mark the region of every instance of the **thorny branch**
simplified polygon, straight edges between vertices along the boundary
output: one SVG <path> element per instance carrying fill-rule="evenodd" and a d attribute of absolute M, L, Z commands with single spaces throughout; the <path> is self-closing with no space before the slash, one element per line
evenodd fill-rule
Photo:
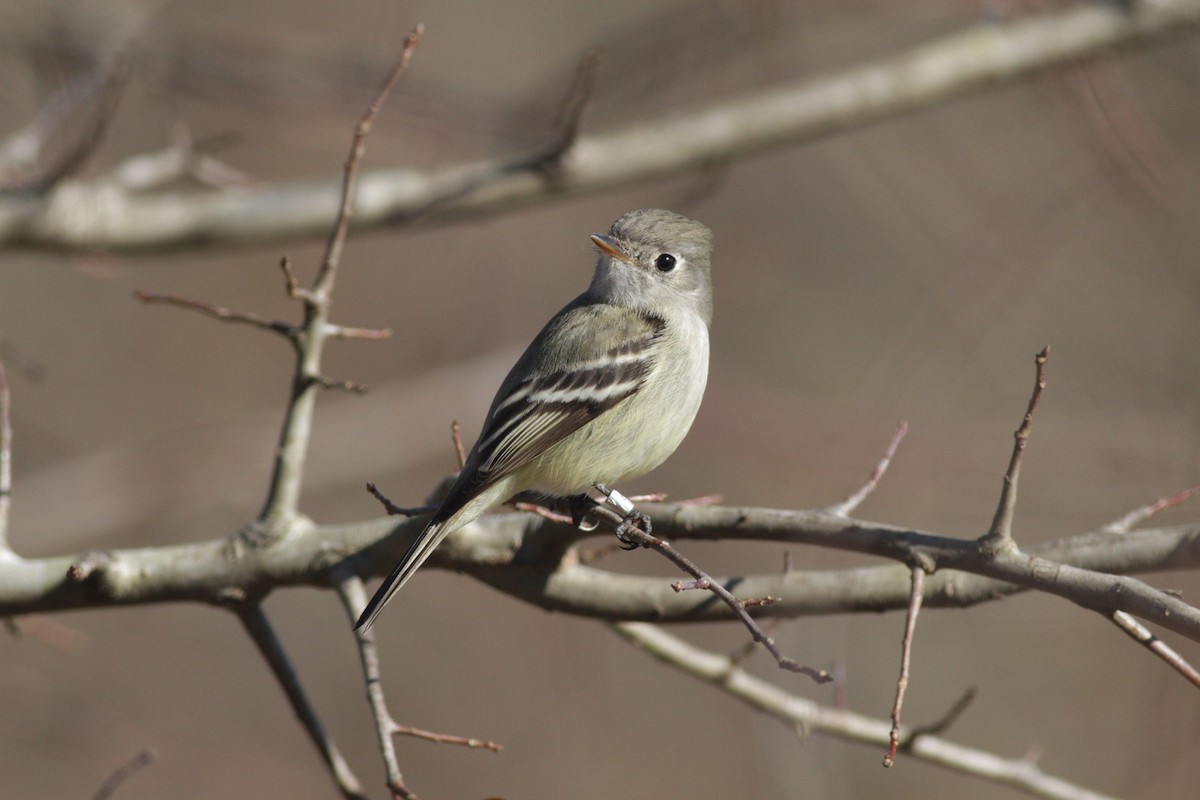
<path fill-rule="evenodd" d="M 805 732 L 878 747 L 889 746 L 890 723 L 845 710 L 827 707 L 786 691 L 745 671 L 725 656 L 700 649 L 655 625 L 625 622 L 612 625 L 616 633 L 663 663 L 714 686 L 751 707 L 778 720 L 790 729 L 799 728 Z M 987 752 L 955 744 L 936 735 L 927 734 L 914 737 L 904 730 L 905 751 L 913 758 L 957 772 L 1017 788 L 1035 796 L 1052 800 L 1113 800 L 1106 796 L 1044 773 L 1034 762 L 1026 759 L 1004 759 Z"/>
<path fill-rule="evenodd" d="M 593 511 L 618 527 L 618 538 L 658 552 L 682 570 L 695 578 L 694 583 L 686 584 L 675 582 L 671 587 L 677 592 L 693 589 L 706 590 L 714 594 L 731 609 L 735 616 L 749 631 L 754 640 L 762 645 L 772 656 L 780 668 L 807 675 L 818 683 L 823 683 L 833 680 L 828 672 L 803 665 L 794 659 L 783 655 L 775 643 L 774 639 L 765 633 L 748 611 L 749 601 L 741 600 L 692 561 L 677 550 L 667 541 L 636 525 L 628 525 L 629 515 L 621 515 L 599 502 Z M 773 598 L 753 605 L 769 605 Z M 607 489 L 596 487 L 602 492 L 609 496 Z"/>
<path fill-rule="evenodd" d="M 405 735 L 437 743 L 462 745 L 472 749 L 484 749 L 499 753 L 503 748 L 500 744 L 490 741 L 432 732 L 397 723 L 388 710 L 384 694 L 374 633 L 370 628 L 359 628 L 354 630 L 369 703 L 375 724 L 378 743 L 383 754 L 388 785 L 394 796 L 404 798 L 415 797 L 403 782 L 392 737 L 396 735 Z M 352 623 L 358 619 L 367 603 L 367 596 L 361 579 L 352 574 L 343 574 L 335 578 L 339 595 Z"/>
<path fill-rule="evenodd" d="M 284 535 L 296 533 L 301 479 L 303 475 L 317 388 L 336 388 L 362 392 L 363 387 L 350 381 L 336 382 L 321 374 L 321 357 L 325 341 L 330 338 L 382 339 L 388 332 L 332 325 L 328 320 L 334 286 L 353 208 L 354 188 L 368 136 L 384 102 L 405 69 L 422 35 L 420 24 L 405 40 L 401 53 L 374 100 L 357 124 L 344 174 L 338 217 L 311 288 L 301 288 L 286 256 L 280 263 L 289 297 L 299 300 L 304 306 L 304 323 L 293 325 L 180 297 L 143 292 L 135 293 L 142 302 L 167 304 L 199 311 L 220 320 L 246 324 L 286 336 L 296 353 L 296 370 L 267 499 L 256 523 L 241 534 L 237 542 L 253 550 L 277 543 Z M 233 605 L 245 628 L 261 652 L 323 758 L 341 793 L 348 798 L 363 798 L 361 786 L 324 727 L 308 699 L 294 669 L 257 601 L 238 599 Z M 360 641 L 370 697 L 378 693 L 377 718 L 382 729 L 385 719 L 389 729 L 380 738 L 391 791 L 397 798 L 416 798 L 403 784 L 390 735 L 399 728 L 385 713 L 376 664 L 373 681 L 366 659 L 374 658 L 373 643 Z M 354 591 L 343 582 L 340 586 L 344 598 Z"/>

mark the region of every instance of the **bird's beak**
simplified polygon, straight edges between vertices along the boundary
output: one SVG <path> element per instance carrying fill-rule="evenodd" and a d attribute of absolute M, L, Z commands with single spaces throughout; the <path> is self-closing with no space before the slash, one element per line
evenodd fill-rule
<path fill-rule="evenodd" d="M 604 234 L 592 234 L 590 238 L 595 246 L 603 253 L 613 258 L 624 262 L 631 265 L 636 266 L 635 262 L 627 255 L 623 252 L 617 240 L 610 235 Z"/>

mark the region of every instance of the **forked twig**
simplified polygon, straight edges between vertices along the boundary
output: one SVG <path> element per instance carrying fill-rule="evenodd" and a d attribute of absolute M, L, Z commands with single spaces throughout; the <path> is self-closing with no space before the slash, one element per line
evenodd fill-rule
<path fill-rule="evenodd" d="M 610 626 L 618 635 L 667 665 L 713 686 L 747 705 L 776 719 L 789 728 L 876 747 L 888 745 L 890 723 L 840 709 L 820 705 L 747 672 L 723 655 L 698 648 L 658 626 L 647 623 L 623 622 Z M 906 751 L 915 759 L 954 771 L 1018 789 L 1047 800 L 1114 800 L 1110 797 L 1044 773 L 1035 763 L 1025 758 L 1007 760 L 989 752 L 959 745 L 935 735 L 922 735 L 912 740 Z"/>
<path fill-rule="evenodd" d="M 374 719 L 378 745 L 383 756 L 388 786 L 395 797 L 414 798 L 414 794 L 404 784 L 392 736 L 405 735 L 439 743 L 462 745 L 474 749 L 486 749 L 498 753 L 503 746 L 491 741 L 432 732 L 396 723 L 388 709 L 384 694 L 374 633 L 370 627 L 354 629 L 369 704 Z M 336 575 L 336 587 L 344 607 L 352 622 L 357 620 L 366 606 L 367 596 L 361 579 L 355 574 Z"/>
<path fill-rule="evenodd" d="M 713 593 L 726 604 L 749 631 L 752 637 L 770 653 L 780 668 L 806 675 L 820 684 L 833 680 L 827 671 L 806 666 L 791 658 L 782 654 L 772 637 L 765 633 L 747 610 L 746 603 L 735 596 L 723 585 L 672 546 L 669 542 L 632 524 L 626 524 L 628 518 L 598 501 L 592 513 L 603 517 L 623 532 L 623 540 L 658 552 L 696 580 L 690 588 L 702 588 Z M 687 584 L 672 584 L 676 592 L 689 588 Z M 601 489 L 606 495 L 608 490 Z"/>
<path fill-rule="evenodd" d="M 394 797 L 409 798 L 415 797 L 405 786 L 392 739 L 393 722 L 387 707 L 382 686 L 373 632 L 368 628 L 354 629 L 368 700 L 375 723 L 377 743 L 380 749 L 384 763 L 388 787 Z M 366 595 L 361 580 L 354 576 L 337 578 L 337 590 L 345 608 L 354 620 L 366 605 Z"/>
<path fill-rule="evenodd" d="M 259 603 L 252 601 L 237 601 L 232 607 L 285 693 L 293 709 L 321 756 L 342 795 L 350 800 L 366 800 L 360 783 L 321 721 L 306 694 L 293 665 Z"/>

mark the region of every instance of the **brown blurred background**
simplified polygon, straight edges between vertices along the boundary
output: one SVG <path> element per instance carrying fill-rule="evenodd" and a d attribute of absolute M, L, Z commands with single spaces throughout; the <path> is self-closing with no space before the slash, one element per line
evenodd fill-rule
<path fill-rule="evenodd" d="M 593 257 L 587 237 L 630 208 L 661 205 L 703 220 L 716 232 L 714 353 L 707 399 L 690 437 L 671 462 L 627 490 L 666 490 L 676 498 L 719 491 L 729 503 L 805 508 L 835 502 L 862 482 L 901 418 L 912 430 L 863 517 L 969 538 L 986 530 L 1041 345 L 1052 345 L 1048 388 L 1025 463 L 1015 533 L 1023 544 L 1080 533 L 1200 479 L 1200 192 L 1200 42 L 1191 37 L 1055 74 L 817 143 L 752 157 L 717 170 L 453 227 L 353 235 L 337 293 L 336 321 L 395 329 L 387 343 L 335 343 L 325 360 L 330 376 L 371 384 L 366 398 L 330 393 L 320 400 L 304 510 L 320 522 L 376 517 L 379 507 L 360 488 L 374 479 L 398 502 L 416 504 L 454 464 L 446 429 L 457 416 L 472 439 L 499 379 L 541 322 L 586 285 Z M 39 84 L 29 47 L 63 58 L 136 32 L 130 84 L 88 176 L 163 144 L 180 122 L 198 138 L 237 135 L 218 156 L 259 182 L 336 178 L 356 120 L 409 28 L 424 20 L 427 38 L 370 140 L 367 166 L 428 165 L 519 152 L 546 139 L 580 53 L 598 45 L 603 60 L 586 130 L 628 125 L 748 90 L 889 55 L 991 15 L 1042 9 L 1043 3 L 878 2 L 336 3 L 0 4 L 0 134 L 19 129 L 38 109 Z M 321 243 L 142 255 L 0 252 L 0 336 L 12 382 L 16 439 L 12 544 L 24 556 L 183 542 L 223 536 L 254 516 L 261 502 L 290 371 L 290 351 L 275 338 L 131 300 L 136 287 L 292 318 L 275 263 L 285 253 L 309 276 Z M 405 724 L 502 741 L 502 755 L 399 740 L 406 780 L 422 797 L 1011 797 L 1015 792 L 904 759 L 885 772 L 879 751 L 793 734 L 620 643 L 598 623 L 545 614 L 455 575 L 430 571 L 415 580 L 378 626 L 392 711 Z M 39 623 L 67 644 L 0 636 L 0 779 L 5 797 L 88 798 L 115 767 L 149 745 L 160 759 L 121 788 L 119 798 L 333 797 L 336 793 L 280 691 L 233 617 L 205 607 L 172 605 L 56 615 Z M 1024 595 L 966 611 L 926 611 L 917 633 L 907 721 L 936 720 L 969 685 L 980 695 L 949 738 L 1011 757 L 1036 749 L 1047 772 L 1127 798 L 1188 798 L 1200 777 L 1193 753 L 1200 726 L 1196 690 L 1099 618 L 1054 598 Z M 382 777 L 346 617 L 331 592 L 279 591 L 266 605 L 319 710 L 373 796 L 383 796 Z M 780 630 L 784 650 L 816 666 L 843 665 L 850 708 L 883 719 L 893 696 L 903 615 L 791 621 Z M 687 545 L 716 574 L 778 569 L 779 548 Z M 801 695 L 828 702 L 831 692 L 755 660 L 753 668 Z M 745 639 L 732 625 L 679 630 L 701 644 L 728 649 Z M 868 563 L 848 555 L 793 547 L 799 569 Z M 616 555 L 610 566 L 675 577 L 648 552 Z M 1150 580 L 1197 597 L 1196 575 L 1165 575 Z M 1164 513 L 1154 524 L 1196 520 L 1196 507 Z M 1200 647 L 1168 637 L 1194 660 Z"/>

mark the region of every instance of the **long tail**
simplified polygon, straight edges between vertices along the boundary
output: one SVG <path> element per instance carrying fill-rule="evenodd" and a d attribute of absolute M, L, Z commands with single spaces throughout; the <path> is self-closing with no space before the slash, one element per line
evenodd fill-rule
<path fill-rule="evenodd" d="M 431 554 L 444 537 L 453 529 L 449 523 L 453 522 L 452 518 L 430 522 L 387 578 L 381 585 L 354 626 L 356 630 L 370 626 L 386 605 Z"/>

